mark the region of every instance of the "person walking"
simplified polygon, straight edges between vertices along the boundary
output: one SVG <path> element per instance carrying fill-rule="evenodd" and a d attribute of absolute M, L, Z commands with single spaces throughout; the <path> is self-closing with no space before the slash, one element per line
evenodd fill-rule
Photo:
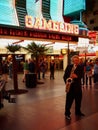
<path fill-rule="evenodd" d="M 42 72 L 42 77 L 44 80 L 45 76 L 45 63 L 43 58 L 40 63 L 40 72 Z"/>
<path fill-rule="evenodd" d="M 79 62 L 80 65 L 83 69 L 83 76 L 81 80 L 83 81 L 81 81 L 83 88 L 85 84 L 85 62 L 82 57 L 81 59 L 80 57 L 80 64 Z"/>
<path fill-rule="evenodd" d="M 72 118 L 70 117 L 71 113 L 70 110 L 73 102 L 75 99 L 75 115 L 78 116 L 84 116 L 84 115 L 81 111 L 81 106 L 82 96 L 82 92 L 81 79 L 83 76 L 83 67 L 81 67 L 81 65 L 79 63 L 79 57 L 78 55 L 74 55 L 72 58 L 72 61 L 73 63 L 67 66 L 64 73 L 63 78 L 65 83 L 65 85 L 69 78 L 70 80 L 71 78 L 71 84 L 69 90 L 68 92 L 67 90 L 66 96 L 65 111 L 65 113 L 66 119 L 70 120 Z"/>
<path fill-rule="evenodd" d="M 97 83 L 98 81 L 98 58 L 96 58 L 94 66 L 94 83 Z"/>
<path fill-rule="evenodd" d="M 6 81 L 7 84 L 8 81 L 8 65 L 6 60 L 3 60 L 2 63 L 2 79 Z"/>
<path fill-rule="evenodd" d="M 33 59 L 29 59 L 29 65 L 28 63 L 29 67 L 29 72 L 31 73 L 35 73 L 35 64 Z"/>
<path fill-rule="evenodd" d="M 91 67 L 90 62 L 86 61 L 85 71 L 86 81 L 86 88 L 89 84 L 91 88 L 92 84 L 92 65 Z"/>
<path fill-rule="evenodd" d="M 29 72 L 29 67 L 28 60 L 25 60 L 24 64 L 23 65 L 24 74 L 23 77 L 22 81 L 25 82 L 26 78 L 26 74 L 30 73 Z"/>
<path fill-rule="evenodd" d="M 50 63 L 50 79 L 54 79 L 54 75 L 55 67 L 55 63 L 53 59 Z"/>
<path fill-rule="evenodd" d="M 13 67 L 12 62 L 13 61 L 10 61 L 8 66 L 9 70 L 9 78 L 11 78 L 12 80 L 13 69 L 12 65 Z"/>

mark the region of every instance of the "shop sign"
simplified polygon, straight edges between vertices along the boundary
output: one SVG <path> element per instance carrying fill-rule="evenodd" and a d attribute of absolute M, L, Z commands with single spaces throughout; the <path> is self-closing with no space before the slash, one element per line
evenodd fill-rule
<path fill-rule="evenodd" d="M 45 31 L 35 30 L 37 29 L 30 30 L 32 29 L 17 28 L 18 27 L 14 28 L 11 26 L 5 26 L 7 27 L 0 26 L 0 35 L 2 36 L 19 37 L 17 38 L 21 37 L 25 39 L 28 38 L 32 39 L 33 38 L 42 39 L 46 39 L 58 41 L 71 41 L 78 42 L 78 36 L 74 35 L 67 34 L 61 33 L 57 33 Z"/>
<path fill-rule="evenodd" d="M 28 28 L 38 29 L 43 30 L 53 31 L 67 33 L 68 34 L 72 34 L 76 35 L 79 34 L 79 26 L 74 24 L 60 22 L 51 20 L 47 21 L 46 19 L 42 18 L 36 18 L 35 16 L 35 18 L 31 16 L 28 16 L 28 14 L 25 18 L 25 26 Z"/>

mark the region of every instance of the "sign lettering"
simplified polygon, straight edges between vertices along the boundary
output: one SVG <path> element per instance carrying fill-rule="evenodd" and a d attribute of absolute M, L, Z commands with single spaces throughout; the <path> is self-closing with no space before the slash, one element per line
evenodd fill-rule
<path fill-rule="evenodd" d="M 32 40 L 32 38 L 47 39 L 58 41 L 72 41 L 77 42 L 78 40 L 78 36 L 70 35 L 62 33 L 55 33 L 46 31 L 32 30 L 25 30 L 22 28 L 16 29 L 18 28 L 11 28 L 11 25 L 10 27 L 8 26 L 6 27 L 0 26 L 0 35 L 3 36 L 12 36 L 16 37 L 14 36 L 19 37 L 24 37 L 24 39 L 27 38 L 31 38 Z"/>
<path fill-rule="evenodd" d="M 47 21 L 45 20 L 47 19 L 41 18 L 43 19 L 39 18 L 35 18 L 31 16 L 26 16 L 25 19 L 25 25 L 27 28 L 43 30 L 53 31 L 66 33 L 71 34 L 75 34 L 75 35 L 79 34 L 79 26 L 74 24 L 60 22 L 51 20 Z"/>

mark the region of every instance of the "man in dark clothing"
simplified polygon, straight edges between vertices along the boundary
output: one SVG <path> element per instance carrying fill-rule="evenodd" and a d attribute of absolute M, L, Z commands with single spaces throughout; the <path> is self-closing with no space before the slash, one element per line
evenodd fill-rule
<path fill-rule="evenodd" d="M 35 71 L 35 64 L 32 58 L 29 63 L 29 71 L 30 73 L 34 73 Z"/>
<path fill-rule="evenodd" d="M 54 75 L 55 65 L 55 63 L 53 59 L 50 63 L 50 80 L 51 78 L 54 79 Z"/>
<path fill-rule="evenodd" d="M 2 61 L 2 77 L 7 83 L 8 81 L 8 68 L 7 61 L 3 60 L 5 61 Z"/>
<path fill-rule="evenodd" d="M 70 114 L 71 114 L 70 110 L 74 99 L 75 99 L 75 114 L 78 116 L 83 116 L 85 115 L 81 112 L 80 108 L 81 108 L 82 92 L 81 83 L 81 79 L 83 76 L 83 69 L 79 64 L 79 57 L 76 55 L 72 57 L 72 60 L 73 64 L 67 66 L 65 70 L 65 72 L 63 78 L 66 85 L 66 82 L 69 77 L 70 78 L 72 79 L 72 82 L 70 86 L 69 92 L 66 93 L 66 100 L 65 109 L 65 113 L 66 119 L 70 119 L 69 120 L 71 119 Z"/>

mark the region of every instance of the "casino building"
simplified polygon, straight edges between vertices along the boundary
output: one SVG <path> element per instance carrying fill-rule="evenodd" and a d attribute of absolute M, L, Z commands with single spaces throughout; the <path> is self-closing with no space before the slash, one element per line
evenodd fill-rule
<path fill-rule="evenodd" d="M 19 41 L 19 40 L 23 43 L 28 40 L 29 41 L 37 41 L 44 42 L 44 44 L 51 43 L 55 44 L 55 45 L 59 43 L 61 47 L 62 43 L 63 43 L 63 49 L 68 50 L 70 49 L 70 45 L 77 45 L 79 41 L 79 39 L 84 39 L 84 43 L 88 38 L 88 31 L 87 26 L 83 23 L 82 18 L 82 12 L 86 9 L 85 0 L 80 0 L 78 3 L 78 0 L 72 1 L 74 0 L 55 0 L 57 1 L 51 0 L 9 0 L 0 0 L 0 40 L 4 39 L 9 41 L 9 39 L 12 40 L 10 39 L 16 40 L 15 42 Z M 47 55 L 48 58 L 54 57 L 54 59 L 56 59 L 64 63 L 62 69 L 66 66 L 67 63 L 69 63 L 69 52 L 68 54 L 61 52 L 62 48 L 57 52 L 52 50 L 52 52 L 50 51 Z M 3 56 L 2 55 L 6 54 L 6 50 L 2 51 L 2 47 L 0 53 L 1 57 Z M 23 55 L 22 61 L 23 60 L 24 60 L 26 56 L 27 56 L 25 52 L 21 52 L 21 55 Z M 21 59 L 18 56 L 19 54 L 17 54 L 17 58 L 17 59 Z M 50 50 L 53 47 L 51 46 L 50 46 Z M 4 44 L 2 43 L 0 42 L 0 44 Z M 79 52 L 74 52 L 77 53 Z"/>

